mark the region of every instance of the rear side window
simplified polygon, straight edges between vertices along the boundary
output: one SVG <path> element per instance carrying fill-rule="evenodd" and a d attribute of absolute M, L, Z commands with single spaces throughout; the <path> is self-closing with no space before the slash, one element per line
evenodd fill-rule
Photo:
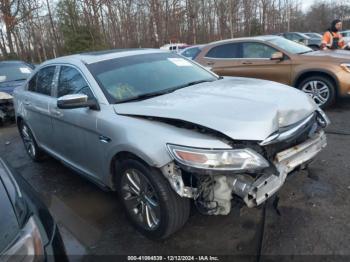
<path fill-rule="evenodd" d="M 76 68 L 66 66 L 62 66 L 61 69 L 58 82 L 58 92 L 57 96 L 59 97 L 70 94 L 86 94 L 89 98 L 93 98 L 93 95 L 87 83 L 84 78 Z"/>
<path fill-rule="evenodd" d="M 200 53 L 201 49 L 197 47 L 193 47 L 195 48 L 190 48 L 183 51 L 182 54 L 184 56 L 191 59 L 195 59 L 199 53 Z"/>
<path fill-rule="evenodd" d="M 50 66 L 42 69 L 33 76 L 28 85 L 28 90 L 34 92 L 50 96 L 51 94 L 52 85 L 55 72 L 55 66 Z"/>
<path fill-rule="evenodd" d="M 243 43 L 243 58 L 271 58 L 272 54 L 276 52 L 277 52 L 277 50 L 267 45 L 260 43 L 256 43 L 250 42 L 252 43 Z"/>
<path fill-rule="evenodd" d="M 211 58 L 241 58 L 241 47 L 240 43 L 228 43 L 230 44 L 225 44 L 213 47 L 214 48 L 210 49 L 206 55 L 206 57 Z"/>
<path fill-rule="evenodd" d="M 28 84 L 28 90 L 34 92 L 36 92 L 37 74 L 38 76 L 37 72 L 30 80 Z"/>

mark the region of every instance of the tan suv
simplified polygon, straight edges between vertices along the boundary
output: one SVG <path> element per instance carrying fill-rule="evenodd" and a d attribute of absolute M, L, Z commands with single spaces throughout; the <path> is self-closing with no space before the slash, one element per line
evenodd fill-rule
<path fill-rule="evenodd" d="M 283 38 L 278 36 L 258 36 L 260 37 L 240 38 L 216 42 L 206 45 L 194 60 L 222 76 L 234 76 L 258 78 L 275 81 L 296 87 L 310 95 L 319 106 L 324 108 L 329 106 L 335 101 L 336 97 L 350 96 L 350 51 L 314 51 L 308 47 Z"/>

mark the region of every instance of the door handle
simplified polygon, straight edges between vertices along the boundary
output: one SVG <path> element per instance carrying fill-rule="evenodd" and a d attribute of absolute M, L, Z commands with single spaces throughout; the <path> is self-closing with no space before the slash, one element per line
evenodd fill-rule
<path fill-rule="evenodd" d="M 23 104 L 27 106 L 32 104 L 28 101 L 30 100 L 25 100 L 24 99 Z"/>
<path fill-rule="evenodd" d="M 99 140 L 103 143 L 107 143 L 111 142 L 111 139 L 108 137 L 101 135 L 99 135 Z"/>
<path fill-rule="evenodd" d="M 246 65 L 250 65 L 254 63 L 250 62 L 244 62 L 241 64 Z"/>
<path fill-rule="evenodd" d="M 215 64 L 215 62 L 207 62 L 207 65 L 211 66 Z"/>
<path fill-rule="evenodd" d="M 51 114 L 57 117 L 62 117 L 63 115 L 63 113 L 58 110 L 51 110 Z"/>

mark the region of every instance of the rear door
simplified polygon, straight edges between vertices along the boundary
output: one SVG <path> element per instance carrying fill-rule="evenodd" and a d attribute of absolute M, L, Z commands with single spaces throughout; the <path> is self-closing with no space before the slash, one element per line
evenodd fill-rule
<path fill-rule="evenodd" d="M 28 83 L 26 90 L 23 97 L 23 104 L 25 111 L 25 119 L 40 146 L 46 148 L 50 148 L 52 145 L 52 141 L 51 137 L 52 133 L 52 127 L 51 116 L 49 110 L 48 104 L 54 99 L 51 95 L 52 95 L 53 86 L 53 82 L 56 71 L 56 66 L 48 66 L 39 70 L 31 79 Z"/>
<path fill-rule="evenodd" d="M 240 60 L 239 71 L 240 76 L 247 77 L 263 79 L 274 81 L 286 84 L 290 84 L 291 76 L 291 61 L 286 57 L 283 61 L 277 60 L 271 60 L 271 56 L 276 52 L 280 51 L 264 43 L 256 42 L 242 42 L 242 59 Z"/>
<path fill-rule="evenodd" d="M 219 75 L 224 76 L 239 76 L 240 74 L 239 70 L 241 53 L 241 47 L 240 43 L 226 43 L 224 44 L 216 45 L 209 50 L 205 56 L 201 60 L 202 65 L 206 67 Z"/>
<path fill-rule="evenodd" d="M 59 109 L 57 106 L 57 98 L 71 94 L 86 94 L 89 99 L 95 99 L 93 92 L 83 74 L 76 67 L 65 65 L 61 65 L 59 71 L 55 102 L 49 106 L 53 121 L 53 138 L 55 145 L 55 152 L 68 163 L 89 175 L 96 178 L 101 169 L 102 145 L 99 139 L 99 135 L 96 130 L 96 123 L 98 115 L 101 112 L 87 108 L 65 109 Z"/>

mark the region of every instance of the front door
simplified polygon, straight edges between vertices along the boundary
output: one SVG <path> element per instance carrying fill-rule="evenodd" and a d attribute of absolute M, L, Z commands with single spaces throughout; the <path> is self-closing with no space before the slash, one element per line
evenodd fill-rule
<path fill-rule="evenodd" d="M 243 77 L 257 78 L 262 79 L 274 81 L 289 85 L 291 84 L 291 62 L 288 58 L 281 60 L 271 60 L 272 54 L 279 51 L 272 47 L 266 44 L 257 42 L 242 42 L 242 58 L 240 62 L 239 69 L 239 75 Z"/>
<path fill-rule="evenodd" d="M 102 146 L 96 129 L 96 125 L 99 111 L 88 108 L 66 109 L 59 109 L 57 106 L 57 98 L 56 102 L 49 106 L 53 121 L 53 132 L 55 147 L 55 153 L 67 163 L 94 178 L 98 180 L 98 174 L 101 170 Z M 60 97 L 71 94 L 86 94 L 90 99 L 94 99 L 93 93 L 88 83 L 81 73 L 75 67 L 69 66 L 61 66 L 58 78 L 56 96 Z"/>

